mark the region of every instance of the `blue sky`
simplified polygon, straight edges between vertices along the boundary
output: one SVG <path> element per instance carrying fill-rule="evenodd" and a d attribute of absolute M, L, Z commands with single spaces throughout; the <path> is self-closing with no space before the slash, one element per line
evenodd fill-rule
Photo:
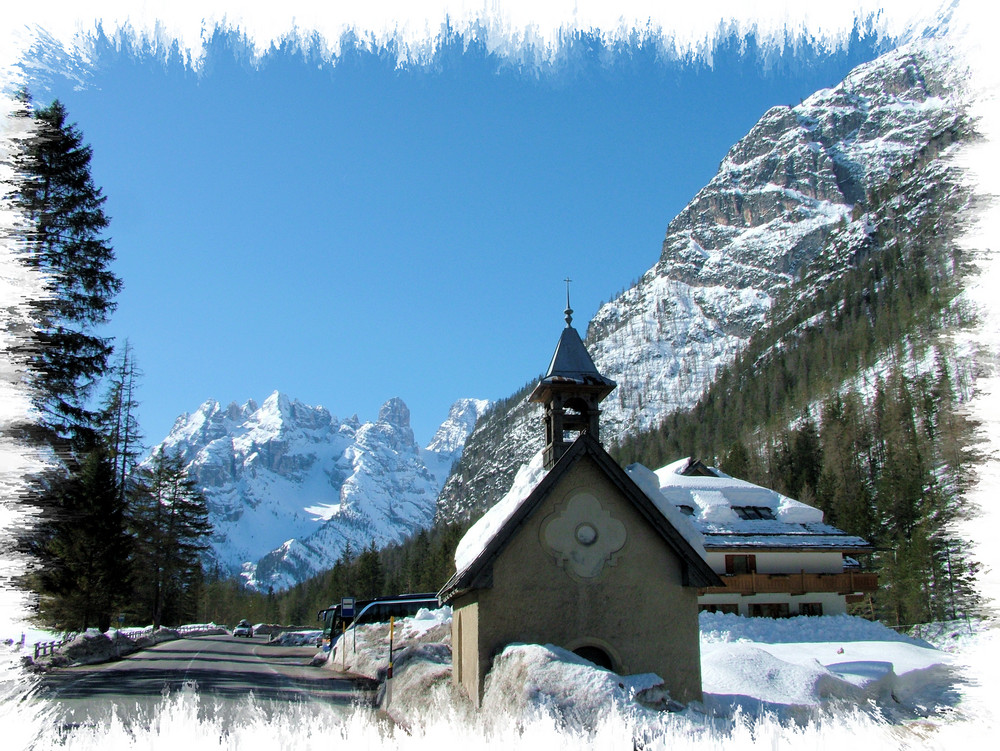
<path fill-rule="evenodd" d="M 575 322 L 582 333 L 601 302 L 612 298 L 656 262 L 667 223 L 712 176 L 725 153 L 770 106 L 795 104 L 886 48 L 870 38 L 854 39 L 840 52 L 819 51 L 806 41 L 765 58 L 750 39 L 726 39 L 713 50 L 712 63 L 665 61 L 650 46 L 610 50 L 582 34 L 550 65 L 521 67 L 458 38 L 445 43 L 431 64 L 398 68 L 392 51 L 347 51 L 332 65 L 315 51 L 275 50 L 253 65 L 245 43 L 219 32 L 207 42 L 205 63 L 199 73 L 149 55 L 122 52 L 100 39 L 82 87 L 69 75 L 36 73 L 28 85 L 39 102 L 61 99 L 93 148 L 93 176 L 105 192 L 123 292 L 108 334 L 131 343 L 143 372 L 140 419 L 148 444 L 161 441 L 176 417 L 205 401 L 261 401 L 275 389 L 344 417 L 375 418 L 381 402 L 398 395 L 409 405 L 417 441 L 426 443 L 457 397 L 503 398 L 544 370 L 560 333 L 566 276 L 571 278 Z"/>

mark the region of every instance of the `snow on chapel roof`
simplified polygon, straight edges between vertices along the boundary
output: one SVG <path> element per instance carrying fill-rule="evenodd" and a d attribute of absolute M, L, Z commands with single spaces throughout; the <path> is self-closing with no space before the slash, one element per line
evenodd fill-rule
<path fill-rule="evenodd" d="M 869 542 L 823 522 L 823 511 L 769 489 L 734 477 L 685 457 L 653 472 L 641 464 L 628 465 L 625 472 L 695 552 L 704 558 L 707 549 L 734 548 L 770 548 L 817 549 L 858 552 L 872 549 Z M 529 462 L 521 466 L 508 493 L 470 528 L 458 544 L 455 554 L 456 572 L 460 574 L 472 565 L 509 520 L 548 474 L 543 465 L 543 452 L 539 451 Z"/>
<path fill-rule="evenodd" d="M 543 451 L 538 451 L 528 463 L 521 465 L 507 494 L 493 506 L 467 531 L 458 544 L 455 554 L 456 571 L 461 572 L 469 566 L 485 549 L 488 544 L 512 514 L 516 511 L 520 504 L 535 488 L 547 473 L 543 466 Z"/>

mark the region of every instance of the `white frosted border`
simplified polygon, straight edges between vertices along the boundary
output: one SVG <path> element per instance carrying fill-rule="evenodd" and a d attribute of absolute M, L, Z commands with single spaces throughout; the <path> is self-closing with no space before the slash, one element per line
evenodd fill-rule
<path fill-rule="evenodd" d="M 558 59 L 565 37 L 575 31 L 598 32 L 607 45 L 628 41 L 654 45 L 664 58 L 712 63 L 712 50 L 721 38 L 754 32 L 765 51 L 808 38 L 825 50 L 844 46 L 857 19 L 893 40 L 933 33 L 943 12 L 951 14 L 946 38 L 969 65 L 968 85 L 978 129 L 986 140 L 965 148 L 958 158 L 981 197 L 1000 195 L 1000 171 L 995 146 L 1000 126 L 995 33 L 976 2 L 808 3 L 799 2 L 678 4 L 662 2 L 601 2 L 594 0 L 479 2 L 366 2 L 326 8 L 314 2 L 250 3 L 236 9 L 233 2 L 88 2 L 86 6 L 44 1 L 5 3 L 0 30 L 0 89 L 8 91 L 20 79 L 20 65 L 30 48 L 61 52 L 48 59 L 70 61 L 85 71 L 89 36 L 99 20 L 105 32 L 141 47 L 164 51 L 176 40 L 190 67 L 198 69 L 206 40 L 217 27 L 243 32 L 253 58 L 283 40 L 308 40 L 315 33 L 323 41 L 325 57 L 334 62 L 342 33 L 350 29 L 371 48 L 395 43 L 401 65 L 418 65 L 432 58 L 446 22 L 456 34 L 475 29 L 492 53 L 538 67 Z M 1000 464 L 995 453 L 1000 444 L 1000 266 L 990 243 L 997 243 L 1000 209 L 987 203 L 964 233 L 963 242 L 975 258 L 981 274 L 966 292 L 979 309 L 983 321 L 974 336 L 985 349 L 992 371 L 978 381 L 972 412 L 981 422 L 990 457 L 978 472 L 979 481 L 971 496 L 982 512 L 960 530 L 975 544 L 975 556 L 983 565 L 982 592 L 994 602 L 1000 592 L 1000 547 L 993 542 L 998 526 L 997 492 L 1000 487 Z M 928 735 L 927 742 L 942 746 L 988 735 L 995 726 L 996 677 L 987 672 L 996 657 L 995 639 L 985 638 L 976 652 L 965 655 L 973 681 L 964 709 L 973 713 L 963 722 L 947 723 Z M 42 292 L 39 279 L 19 265 L 9 239 L 0 236 L 0 309 L 8 321 L 22 315 L 27 300 Z M 10 501 L 26 471 L 41 461 L 22 447 L 0 441 L 0 526 L 5 532 L 27 521 Z M 0 369 L 0 425 L 24 416 L 29 401 L 6 354 L 10 339 L 2 339 L 3 365 Z M 807 738 L 772 724 L 762 733 L 733 737 L 727 747 L 741 748 L 782 743 L 798 745 Z M 893 737 L 895 733 L 848 718 L 840 729 L 826 727 L 822 739 L 829 745 L 841 732 L 846 742 L 859 735 Z M 28 729 L 38 718 L 0 695 L 0 711 L 5 727 Z M 6 586 L 0 589 L 0 621 L 16 621 L 24 600 Z M 578 747 L 572 738 L 545 724 L 533 728 L 534 740 L 556 747 Z M 407 748 L 438 746 L 453 732 L 444 727 L 410 738 Z M 174 726 L 205 740 L 191 714 L 166 714 Z M 471 728 L 462 735 L 476 747 L 506 745 L 510 739 L 499 736 L 487 740 Z M 3 580 L 22 571 L 24 564 L 7 556 L 0 563 Z M 687 737 L 690 747 L 716 746 L 720 740 L 709 734 L 701 739 Z M 0 231 L 15 221 L 7 205 L 0 201 Z M 115 735 L 113 727 L 105 738 L 80 747 L 104 747 Z M 9 190 L 9 173 L 0 165 L 3 194 Z M 379 731 L 371 727 L 357 730 L 374 741 Z M 6 137 L 12 126 L 4 116 L 0 134 Z M 0 115 L 6 115 L 12 105 L 3 100 Z"/>

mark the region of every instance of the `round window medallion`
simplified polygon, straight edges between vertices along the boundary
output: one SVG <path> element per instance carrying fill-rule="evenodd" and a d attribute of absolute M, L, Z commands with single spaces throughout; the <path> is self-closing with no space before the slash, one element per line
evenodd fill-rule
<path fill-rule="evenodd" d="M 598 533 L 594 526 L 588 523 L 584 523 L 577 526 L 575 533 L 576 538 L 579 543 L 585 546 L 590 546 L 598 539 Z"/>

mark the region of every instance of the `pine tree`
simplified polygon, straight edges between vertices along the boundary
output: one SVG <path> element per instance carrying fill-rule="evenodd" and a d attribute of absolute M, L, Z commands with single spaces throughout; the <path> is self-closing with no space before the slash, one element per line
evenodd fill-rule
<path fill-rule="evenodd" d="M 84 441 L 84 453 L 94 445 L 93 426 L 95 415 L 86 405 L 92 388 L 105 372 L 112 348 L 109 340 L 94 333 L 97 327 L 108 322 L 122 283 L 109 267 L 114 259 L 113 249 L 103 235 L 110 223 L 102 208 L 106 199 L 91 178 L 90 164 L 92 153 L 75 124 L 68 123 L 66 110 L 58 100 L 49 106 L 33 110 L 35 130 L 14 162 L 21 187 L 16 199 L 27 221 L 26 263 L 46 275 L 52 296 L 35 303 L 37 324 L 29 347 L 30 376 L 48 442 L 65 449 L 65 441 Z M 21 99 L 30 112 L 30 98 L 25 93 Z"/>
<path fill-rule="evenodd" d="M 96 626 L 105 631 L 110 625 L 113 611 L 125 603 L 128 587 L 128 562 L 133 540 L 127 526 L 128 474 L 137 454 L 139 435 L 134 413 L 135 402 L 133 398 L 135 374 L 126 349 L 122 362 L 122 379 L 113 379 L 105 400 L 105 407 L 95 426 L 100 431 L 89 434 L 95 444 L 80 458 L 83 442 L 77 444 L 77 452 L 63 454 L 64 466 L 39 481 L 36 502 L 43 501 L 46 516 L 27 545 L 41 566 L 40 573 L 27 581 L 39 596 L 39 611 L 44 621 L 57 628 L 73 630 Z"/>
<path fill-rule="evenodd" d="M 731 476 L 742 479 L 747 479 L 751 473 L 751 459 L 750 454 L 744 443 L 739 440 L 735 440 L 730 446 L 721 462 L 720 469 Z"/>
<path fill-rule="evenodd" d="M 111 370 L 109 383 L 97 419 L 100 432 L 115 467 L 116 480 L 124 504 L 130 477 L 141 454 L 142 438 L 136 414 L 139 404 L 136 398 L 136 390 L 141 373 L 136 364 L 130 343 L 126 340 L 121 353 Z"/>
<path fill-rule="evenodd" d="M 65 108 L 57 101 L 50 106 L 34 109 L 29 94 L 20 92 L 17 116 L 31 118 L 32 125 L 13 160 L 19 188 L 12 197 L 22 216 L 23 262 L 43 274 L 49 294 L 33 303 L 33 328 L 23 349 L 39 418 L 20 436 L 53 449 L 61 464 L 34 481 L 34 491 L 28 501 L 39 509 L 39 523 L 21 538 L 21 546 L 35 556 L 41 568 L 25 582 L 38 593 L 40 614 L 51 626 L 73 628 L 108 625 L 111 609 L 119 603 L 129 539 L 125 531 L 122 489 L 111 457 L 97 429 L 95 413 L 87 406 L 92 389 L 106 371 L 111 342 L 95 333 L 115 309 L 114 298 L 122 284 L 110 269 L 115 254 L 103 234 L 110 222 L 103 211 L 104 198 L 90 175 L 91 152 L 75 125 L 68 123 Z"/>
<path fill-rule="evenodd" d="M 373 539 L 369 546 L 358 557 L 355 563 L 357 589 L 360 597 L 372 598 L 382 595 L 383 574 L 378 551 Z"/>
<path fill-rule="evenodd" d="M 131 539 L 126 530 L 125 510 L 116 480 L 113 462 L 104 447 L 100 446 L 90 452 L 73 472 L 56 482 L 50 490 L 62 513 L 44 527 L 35 552 L 42 566 L 29 582 L 39 596 L 38 609 L 43 621 L 56 629 L 74 631 L 96 626 L 103 631 L 110 627 L 112 615 L 126 599 Z"/>
<path fill-rule="evenodd" d="M 209 547 L 204 540 L 211 531 L 205 498 L 192 479 L 188 477 L 181 457 L 168 454 L 161 449 L 153 456 L 149 467 L 142 470 L 132 493 L 130 520 L 136 535 L 136 552 L 134 561 L 136 609 L 140 618 L 148 617 L 156 628 L 166 621 L 180 621 L 197 613 L 197 589 L 202 583 L 201 553 Z"/>
<path fill-rule="evenodd" d="M 851 533 L 870 540 L 875 533 L 872 502 L 874 478 L 868 457 L 871 451 L 871 431 L 865 420 L 861 399 L 854 391 L 843 395 L 833 395 L 823 407 L 821 424 L 822 468 L 817 483 L 817 504 L 824 511 L 827 521 Z"/>

